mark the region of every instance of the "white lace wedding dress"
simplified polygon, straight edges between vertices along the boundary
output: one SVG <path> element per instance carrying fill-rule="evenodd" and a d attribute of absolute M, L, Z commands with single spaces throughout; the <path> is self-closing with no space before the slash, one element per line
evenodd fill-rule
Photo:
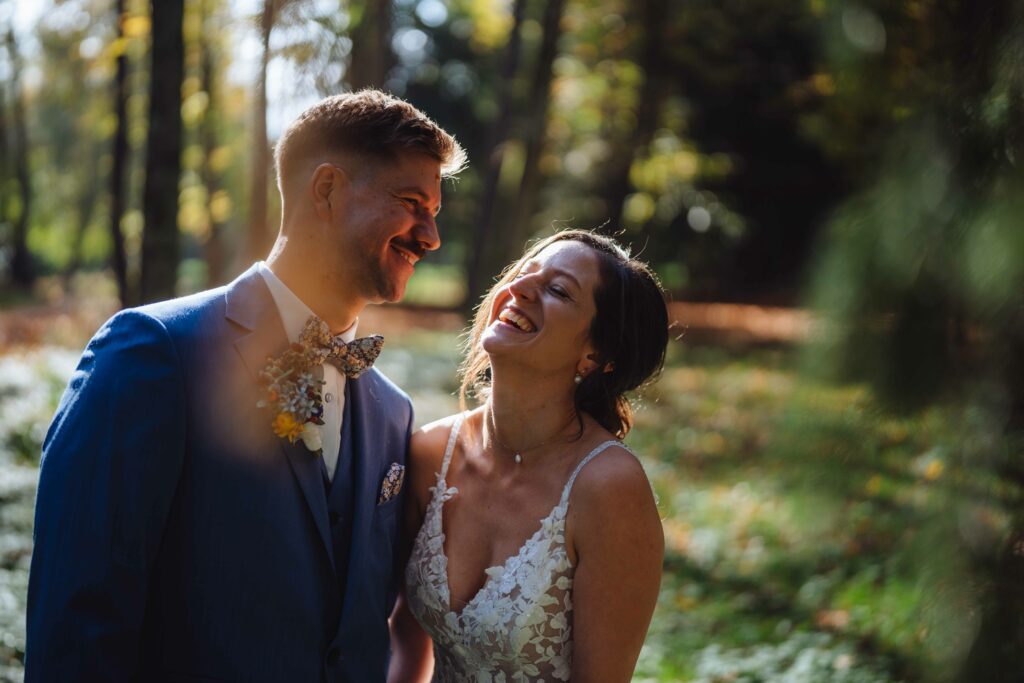
<path fill-rule="evenodd" d="M 442 520 L 442 505 L 458 493 L 457 487 L 447 487 L 446 475 L 462 421 L 462 415 L 454 423 L 422 526 L 416 538 L 405 576 L 409 608 L 433 640 L 435 660 L 434 682 L 463 681 L 506 683 L 526 681 L 569 681 L 572 658 L 572 589 L 574 569 L 566 553 L 564 530 L 570 492 L 580 469 L 609 446 L 622 444 L 611 440 L 598 445 L 577 466 L 565 486 L 559 502 L 528 541 L 502 565 L 486 569 L 487 578 L 482 588 L 459 613 L 451 610 Z"/>

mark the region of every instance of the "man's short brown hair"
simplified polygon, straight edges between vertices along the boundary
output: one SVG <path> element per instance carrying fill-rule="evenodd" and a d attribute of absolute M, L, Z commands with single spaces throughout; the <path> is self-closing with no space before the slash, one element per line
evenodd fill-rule
<path fill-rule="evenodd" d="M 392 160 L 402 151 L 413 151 L 428 155 L 441 163 L 441 177 L 453 177 L 466 165 L 466 153 L 455 139 L 423 113 L 407 102 L 379 90 L 367 89 L 325 98 L 302 113 L 282 134 L 275 146 L 275 161 L 279 187 L 283 187 L 283 181 L 304 160 L 318 152 L 346 152 L 377 159 Z"/>

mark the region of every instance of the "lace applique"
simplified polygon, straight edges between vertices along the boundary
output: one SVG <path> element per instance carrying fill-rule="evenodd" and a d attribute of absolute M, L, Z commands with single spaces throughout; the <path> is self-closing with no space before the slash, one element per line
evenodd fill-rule
<path fill-rule="evenodd" d="M 451 611 L 441 506 L 458 493 L 457 487 L 448 487 L 445 478 L 463 416 L 455 421 L 421 529 L 416 537 L 405 577 L 410 609 L 433 640 L 435 657 L 434 681 L 475 681 L 483 683 L 516 683 L 528 681 L 569 681 L 572 658 L 572 587 L 574 570 L 567 556 L 564 533 L 570 491 L 576 476 L 585 464 L 610 445 L 622 445 L 617 440 L 601 443 L 581 461 L 565 486 L 560 501 L 521 548 L 501 566 L 486 568 L 486 582 L 460 612 Z"/>

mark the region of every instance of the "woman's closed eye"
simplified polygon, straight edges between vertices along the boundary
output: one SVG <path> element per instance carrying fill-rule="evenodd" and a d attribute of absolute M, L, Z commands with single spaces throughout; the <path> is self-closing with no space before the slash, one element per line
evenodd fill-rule
<path fill-rule="evenodd" d="M 550 285 L 548 289 L 554 294 L 558 297 L 562 299 L 567 299 L 571 298 L 569 292 L 560 285 Z"/>

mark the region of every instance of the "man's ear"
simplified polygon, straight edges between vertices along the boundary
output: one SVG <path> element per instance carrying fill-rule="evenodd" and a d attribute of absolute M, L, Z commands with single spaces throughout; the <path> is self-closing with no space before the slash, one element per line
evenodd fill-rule
<path fill-rule="evenodd" d="M 322 163 L 314 169 L 310 182 L 310 191 L 314 208 L 319 218 L 324 221 L 331 221 L 334 206 L 340 199 L 340 189 L 350 180 L 342 167 L 329 163 Z"/>

